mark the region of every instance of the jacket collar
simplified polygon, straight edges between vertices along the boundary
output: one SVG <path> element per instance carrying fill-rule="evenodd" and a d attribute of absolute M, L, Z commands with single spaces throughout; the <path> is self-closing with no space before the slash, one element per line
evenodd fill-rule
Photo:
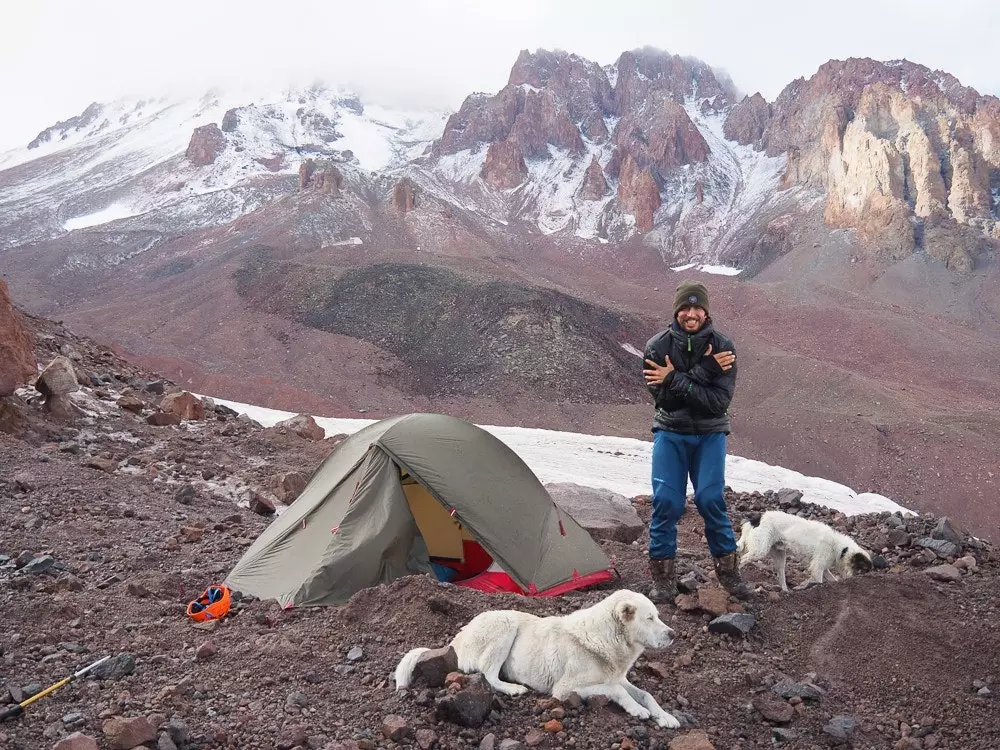
<path fill-rule="evenodd" d="M 707 341 L 714 335 L 714 327 L 711 318 L 707 318 L 705 323 L 699 331 L 691 335 L 682 330 L 675 319 L 669 329 L 671 337 L 678 341 L 686 343 L 689 335 L 693 344 L 699 344 Z"/>

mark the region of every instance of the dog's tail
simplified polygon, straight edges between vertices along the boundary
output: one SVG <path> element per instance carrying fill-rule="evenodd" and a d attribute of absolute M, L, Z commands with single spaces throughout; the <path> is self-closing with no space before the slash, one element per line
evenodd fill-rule
<path fill-rule="evenodd" d="M 420 657 L 430 649 L 427 648 L 415 648 L 404 655 L 397 666 L 394 674 L 394 678 L 397 689 L 403 689 L 408 688 L 412 679 L 414 668 Z"/>

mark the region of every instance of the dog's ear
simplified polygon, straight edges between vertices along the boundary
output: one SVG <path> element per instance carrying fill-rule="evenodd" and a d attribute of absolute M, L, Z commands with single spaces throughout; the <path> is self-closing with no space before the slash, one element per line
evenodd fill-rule
<path fill-rule="evenodd" d="M 849 550 L 849 547 L 845 546 L 841 551 L 839 555 L 841 559 L 845 558 Z"/>
<path fill-rule="evenodd" d="M 868 573 L 873 570 L 873 564 L 867 555 L 862 552 L 856 552 L 852 557 L 851 562 L 853 571 L 858 574 Z"/>
<path fill-rule="evenodd" d="M 762 513 L 752 512 L 745 515 L 745 520 L 749 523 L 751 527 L 755 528 L 759 526 L 762 518 Z"/>
<path fill-rule="evenodd" d="M 635 618 L 637 610 L 635 605 L 630 602 L 621 602 L 617 608 L 617 613 L 622 622 L 630 622 Z"/>

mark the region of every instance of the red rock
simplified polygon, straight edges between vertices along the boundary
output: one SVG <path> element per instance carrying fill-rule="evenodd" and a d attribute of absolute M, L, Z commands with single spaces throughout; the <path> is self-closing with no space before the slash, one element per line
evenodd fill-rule
<path fill-rule="evenodd" d="M 509 140 L 492 142 L 488 149 L 484 165 L 481 171 L 480 175 L 485 182 L 493 187 L 500 189 L 510 189 L 518 186 L 528 177 L 528 171 L 520 147 L 516 142 Z"/>
<path fill-rule="evenodd" d="M 280 503 L 287 504 L 292 504 L 306 486 L 308 482 L 308 478 L 305 474 L 295 471 L 290 471 L 277 475 L 271 480 L 270 488 Z"/>
<path fill-rule="evenodd" d="M 150 414 L 146 419 L 147 423 L 154 426 L 161 426 L 178 425 L 182 422 L 181 417 L 176 414 L 161 411 Z M 154 467 L 150 467 L 150 473 L 154 476 L 158 473 Z"/>
<path fill-rule="evenodd" d="M 98 750 L 98 743 L 91 737 L 75 731 L 74 733 L 60 740 L 53 746 L 52 750 Z"/>
<path fill-rule="evenodd" d="M 524 744 L 529 747 L 536 747 L 544 742 L 547 734 L 536 728 L 530 728 L 524 737 Z"/>
<path fill-rule="evenodd" d="M 383 736 L 387 739 L 398 742 L 411 734 L 413 730 L 406 719 L 397 715 L 389 715 L 383 718 L 382 729 Z"/>
<path fill-rule="evenodd" d="M 545 733 L 554 734 L 563 731 L 563 726 L 562 722 L 556 719 L 551 719 L 543 724 L 542 729 Z"/>
<path fill-rule="evenodd" d="M 37 366 L 34 351 L 34 344 L 22 317 L 13 304 L 9 296 L 6 280 L 0 279 L 0 397 L 11 395 L 17 387 L 25 384 L 37 375 Z"/>
<path fill-rule="evenodd" d="M 756 93 L 752 96 L 746 97 L 733 107 L 726 119 L 723 129 L 725 137 L 744 145 L 752 145 L 759 146 L 771 118 L 771 107 L 760 93 Z"/>
<path fill-rule="evenodd" d="M 703 611 L 716 616 L 726 614 L 728 610 L 728 594 L 724 589 L 714 586 L 702 586 L 698 591 L 698 608 Z"/>
<path fill-rule="evenodd" d="M 585 200 L 589 200 L 594 201 L 599 200 L 607 194 L 609 187 L 602 168 L 595 153 L 585 173 L 584 177 L 580 190 L 580 197 Z"/>
<path fill-rule="evenodd" d="M 677 736 L 670 741 L 668 746 L 669 750 L 715 750 L 715 746 L 709 739 L 707 733 L 702 730 L 693 730 Z"/>
<path fill-rule="evenodd" d="M 662 203 L 659 188 L 649 168 L 641 169 L 632 156 L 628 155 L 625 159 L 620 172 L 618 192 L 618 199 L 623 211 L 634 215 L 636 229 L 641 232 L 649 231 L 653 226 L 653 216 Z"/>
<path fill-rule="evenodd" d="M 438 736 L 432 729 L 423 728 L 416 731 L 415 736 L 416 744 L 423 750 L 429 750 L 437 744 L 438 740 Z"/>
<path fill-rule="evenodd" d="M 404 178 L 398 182 L 394 188 L 392 202 L 394 208 L 399 212 L 404 214 L 413 210 L 416 205 L 416 188 L 411 180 Z"/>
<path fill-rule="evenodd" d="M 228 144 L 226 136 L 214 122 L 194 129 L 185 154 L 188 160 L 196 166 L 205 166 L 213 164 L 225 149 Z"/>
<path fill-rule="evenodd" d="M 204 420 L 205 412 L 204 404 L 198 397 L 187 391 L 180 391 L 165 395 L 161 400 L 159 406 L 163 412 L 175 414 L 183 420 Z"/>
<path fill-rule="evenodd" d="M 300 414 L 277 423 L 273 428 L 277 430 L 287 430 L 305 439 L 318 441 L 324 439 L 325 435 L 323 428 L 318 425 L 313 417 L 309 415 Z"/>
<path fill-rule="evenodd" d="M 138 395 L 131 391 L 125 391 L 117 401 L 117 405 L 123 409 L 138 414 L 145 408 L 146 404 Z"/>
<path fill-rule="evenodd" d="M 111 750 L 130 750 L 146 743 L 155 741 L 157 736 L 156 730 L 146 717 L 138 717 L 128 718 L 117 716 L 104 722 L 102 730 Z"/>

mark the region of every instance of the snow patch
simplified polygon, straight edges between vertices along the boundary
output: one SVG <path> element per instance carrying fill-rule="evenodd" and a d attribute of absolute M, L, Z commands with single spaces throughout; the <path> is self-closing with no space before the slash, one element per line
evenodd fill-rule
<path fill-rule="evenodd" d="M 507 445 L 522 459 L 543 483 L 568 482 L 615 491 L 629 498 L 650 493 L 649 470 L 651 463 L 652 442 L 635 439 L 528 428 L 480 425 Z M 803 501 L 825 506 L 850 515 L 887 511 L 914 514 L 887 497 L 874 493 L 858 493 L 849 487 L 826 479 L 808 476 L 792 470 L 729 454 L 726 463 L 726 483 L 738 492 L 774 490 L 787 487 L 803 491 Z M 265 426 L 271 426 L 296 414 L 212 397 L 216 403 L 225 405 Z M 378 420 L 314 417 L 328 436 L 353 433 Z"/>
<path fill-rule="evenodd" d="M 672 266 L 671 271 L 680 272 L 693 269 L 701 272 L 718 275 L 735 276 L 741 274 L 743 269 L 722 265 L 688 263 L 678 266 Z"/>
<path fill-rule="evenodd" d="M 107 223 L 124 218 L 128 218 L 137 214 L 127 206 L 120 204 L 114 204 L 104 209 L 85 215 L 72 218 L 63 223 L 63 228 L 67 231 L 71 231 Z"/>

